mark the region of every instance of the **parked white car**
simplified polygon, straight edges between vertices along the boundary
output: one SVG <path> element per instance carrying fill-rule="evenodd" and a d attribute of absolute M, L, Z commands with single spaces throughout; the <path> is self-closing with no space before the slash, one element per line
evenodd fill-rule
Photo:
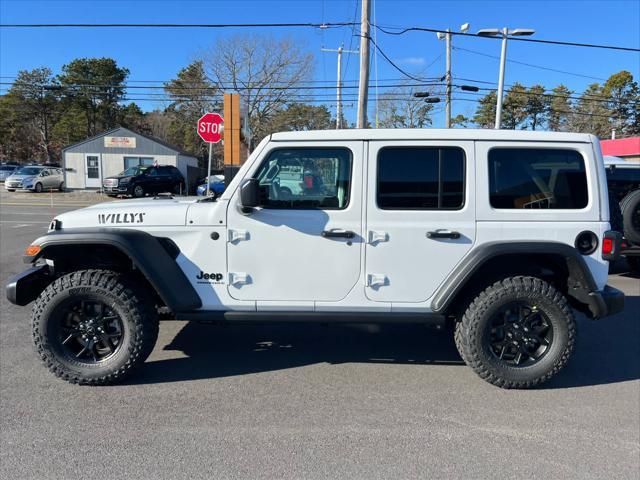
<path fill-rule="evenodd" d="M 9 191 L 14 191 L 19 189 L 26 190 L 30 190 L 39 193 L 43 191 L 48 191 L 53 189 L 62 191 L 64 188 L 64 180 L 62 170 L 58 168 L 42 166 L 24 166 L 14 171 L 5 181 L 5 189 Z"/>

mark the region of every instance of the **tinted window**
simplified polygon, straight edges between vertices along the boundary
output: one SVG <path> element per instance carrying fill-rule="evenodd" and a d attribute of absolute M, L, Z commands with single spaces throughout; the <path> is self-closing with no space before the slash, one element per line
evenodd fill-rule
<path fill-rule="evenodd" d="M 464 203 L 464 151 L 456 147 L 386 147 L 378 153 L 377 204 L 381 209 L 460 209 Z"/>
<path fill-rule="evenodd" d="M 41 168 L 37 167 L 22 167 L 15 172 L 16 175 L 22 175 L 29 176 L 38 175 L 42 170 Z"/>
<path fill-rule="evenodd" d="M 310 208 L 333 209 L 344 209 L 349 202 L 351 167 L 352 158 L 350 150 L 343 148 L 292 148 L 273 150 L 260 167 L 256 175 L 259 181 L 263 198 L 263 206 L 270 208 L 306 209 Z"/>
<path fill-rule="evenodd" d="M 506 148 L 496 148 L 489 151 L 490 199 L 490 203 L 494 208 L 515 209 L 578 209 L 586 207 L 588 202 L 588 192 L 584 160 L 580 153 L 573 150 L 554 149 Z"/>

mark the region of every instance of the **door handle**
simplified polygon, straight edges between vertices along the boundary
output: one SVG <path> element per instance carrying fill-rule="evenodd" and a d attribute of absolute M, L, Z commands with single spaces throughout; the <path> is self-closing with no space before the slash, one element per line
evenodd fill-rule
<path fill-rule="evenodd" d="M 434 231 L 427 231 L 427 238 L 434 239 L 447 238 L 454 239 L 458 239 L 462 236 L 459 232 L 446 229 L 441 229 Z"/>
<path fill-rule="evenodd" d="M 326 230 L 322 231 L 321 236 L 325 238 L 346 238 L 350 239 L 354 238 L 355 232 L 342 229 L 333 229 L 331 230 Z"/>

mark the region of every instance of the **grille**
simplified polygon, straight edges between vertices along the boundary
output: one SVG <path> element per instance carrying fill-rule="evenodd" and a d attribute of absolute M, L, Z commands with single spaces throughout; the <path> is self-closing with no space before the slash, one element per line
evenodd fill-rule
<path fill-rule="evenodd" d="M 104 184 L 105 187 L 114 187 L 118 185 L 118 180 L 116 179 L 105 179 L 103 184 Z"/>

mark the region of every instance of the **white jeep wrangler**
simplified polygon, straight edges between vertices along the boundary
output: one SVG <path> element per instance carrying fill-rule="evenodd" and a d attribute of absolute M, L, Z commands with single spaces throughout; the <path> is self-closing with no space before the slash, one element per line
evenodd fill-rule
<path fill-rule="evenodd" d="M 620 234 L 610 231 L 606 178 L 598 140 L 593 135 L 460 129 L 456 130 L 347 130 L 279 133 L 263 140 L 219 199 L 162 197 L 100 204 L 56 217 L 47 233 L 27 248 L 25 261 L 34 266 L 11 280 L 6 289 L 10 301 L 21 306 L 33 302 L 33 339 L 48 369 L 69 382 L 94 385 L 119 381 L 145 360 L 152 350 L 158 334 L 158 308 L 169 308 L 178 319 L 230 322 L 314 321 L 331 322 L 418 322 L 439 327 L 451 326 L 461 358 L 483 379 L 503 388 L 529 388 L 548 380 L 564 366 L 573 350 L 576 332 L 573 308 L 595 319 L 623 310 L 623 293 L 606 285 L 609 262 L 620 253 Z M 303 173 L 299 188 L 283 188 L 293 164 Z"/>

